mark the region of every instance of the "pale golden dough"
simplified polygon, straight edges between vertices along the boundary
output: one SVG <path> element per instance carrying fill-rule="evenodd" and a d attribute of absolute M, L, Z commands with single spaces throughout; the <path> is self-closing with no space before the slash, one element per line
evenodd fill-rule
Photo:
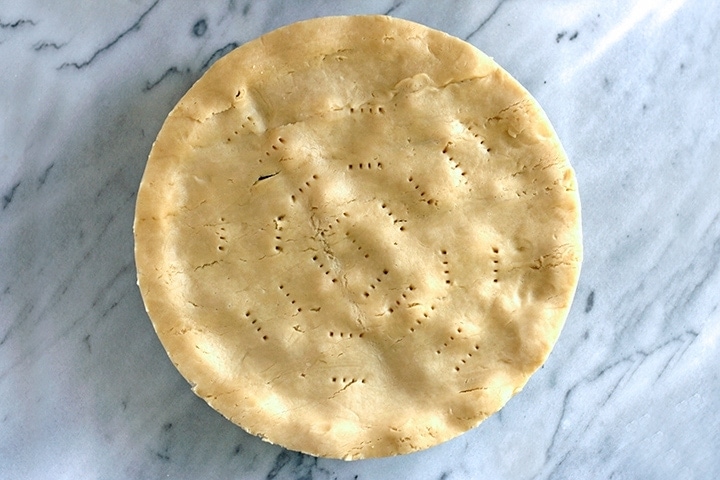
<path fill-rule="evenodd" d="M 463 41 L 411 22 L 380 16 L 321 18 L 286 26 L 238 48 L 217 62 L 187 93 L 169 115 L 153 147 L 138 194 L 135 229 L 138 280 L 147 311 L 170 358 L 201 398 L 245 430 L 288 448 L 320 456 L 350 459 L 394 455 L 426 448 L 459 435 L 502 407 L 543 363 L 559 335 L 574 294 L 581 262 L 580 208 L 574 173 L 548 120 L 530 94 L 487 56 Z"/>

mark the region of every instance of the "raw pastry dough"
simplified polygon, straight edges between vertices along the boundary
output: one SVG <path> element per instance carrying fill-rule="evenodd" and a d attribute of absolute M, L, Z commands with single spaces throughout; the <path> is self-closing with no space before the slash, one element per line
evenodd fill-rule
<path fill-rule="evenodd" d="M 463 41 L 415 23 L 382 16 L 316 18 L 281 28 L 234 50 L 211 67 L 170 113 L 153 147 L 139 191 L 134 228 L 138 281 L 149 316 L 172 361 L 200 397 L 236 424 L 270 442 L 314 455 L 350 459 L 395 455 L 427 448 L 467 431 L 501 408 L 545 361 L 565 321 L 577 283 L 581 259 L 580 206 L 574 173 L 548 120 L 529 93 L 487 56 Z"/>

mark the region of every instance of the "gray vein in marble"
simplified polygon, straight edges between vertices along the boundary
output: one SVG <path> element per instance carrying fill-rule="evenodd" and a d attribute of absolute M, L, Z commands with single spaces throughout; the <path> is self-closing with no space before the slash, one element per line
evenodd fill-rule
<path fill-rule="evenodd" d="M 55 42 L 40 41 L 33 45 L 33 51 L 40 51 L 48 49 L 59 50 L 68 43 L 61 43 L 59 44 Z"/>
<path fill-rule="evenodd" d="M 506 0 L 499 0 L 494 8 L 480 23 L 472 32 L 464 37 L 464 41 L 468 41 L 479 32 L 493 19 L 500 9 L 503 4 L 504 4 Z"/>
<path fill-rule="evenodd" d="M 179 69 L 178 67 L 172 66 L 165 71 L 157 80 L 151 81 L 147 81 L 145 86 L 143 88 L 143 92 L 148 92 L 160 84 L 169 77 L 177 75 L 183 76 L 191 73 L 193 71 L 189 68 Z"/>
<path fill-rule="evenodd" d="M 266 476 L 266 480 L 273 480 L 277 478 L 286 478 L 290 477 L 300 480 L 304 479 L 311 480 L 320 477 L 329 479 L 334 477 L 333 471 L 325 467 L 324 464 L 331 464 L 337 462 L 325 460 L 295 452 L 291 452 L 284 450 L 279 453 L 276 458 L 271 469 Z M 359 478 L 356 474 L 353 478 Z"/>
<path fill-rule="evenodd" d="M 388 9 L 384 12 L 384 15 L 390 15 L 398 9 L 403 3 L 403 1 L 401 0 L 402 1 L 393 2 L 393 5 Z"/>
<path fill-rule="evenodd" d="M 207 26 L 207 22 L 205 18 L 203 18 L 199 20 L 193 25 L 192 32 L 195 37 L 202 37 L 206 33 L 208 28 Z"/>
<path fill-rule="evenodd" d="M 88 66 L 101 54 L 109 50 L 130 33 L 139 31 L 143 21 L 158 4 L 159 4 L 160 0 L 155 0 L 139 17 L 130 27 L 122 32 L 115 38 L 92 54 L 89 59 L 81 62 L 66 62 L 61 64 L 58 68 L 58 70 L 70 67 L 73 67 L 80 70 Z"/>
<path fill-rule="evenodd" d="M 595 291 L 591 290 L 586 299 L 586 301 L 584 311 L 586 314 L 591 312 L 594 306 L 595 298 Z"/>
<path fill-rule="evenodd" d="M 124 298 L 135 289 L 134 278 L 133 261 L 131 260 L 121 266 L 117 274 L 113 276 L 95 296 L 86 310 L 78 315 L 59 330 L 57 337 L 44 339 L 42 344 L 24 351 L 11 362 L 7 367 L 0 371 L 0 381 L 4 378 L 12 369 L 38 354 L 42 353 L 61 340 L 78 326 L 100 310 L 100 314 L 96 321 L 103 319 Z M 135 197 L 135 190 L 129 192 L 116 204 L 103 222 L 98 224 L 98 230 L 93 248 L 88 249 L 54 291 L 49 302 L 40 311 L 34 312 L 34 303 L 26 303 L 9 326 L 3 335 L 0 345 L 4 344 L 18 328 L 22 327 L 28 320 L 32 313 L 32 318 L 42 318 L 46 317 L 55 304 L 60 301 L 65 294 L 77 279 L 76 275 L 87 263 L 107 234 L 110 228 L 117 226 L 116 218 L 119 212 L 126 210 L 127 206 Z M 96 202 L 107 196 L 107 190 L 117 188 L 112 177 L 99 189 L 95 196 Z M 102 301 L 109 291 L 114 294 L 120 293 L 116 300 L 109 306 L 102 305 Z M 127 277 L 130 281 L 126 281 L 127 285 L 119 293 L 115 288 L 115 284 L 123 277 Z M 42 174 L 41 178 L 44 182 L 53 165 L 52 163 Z M 84 232 L 80 231 L 81 237 Z"/>
<path fill-rule="evenodd" d="M 225 20 L 233 15 L 237 8 L 236 0 L 229 0 L 226 8 L 224 13 L 218 21 L 217 24 L 218 25 L 222 24 Z M 241 12 L 241 17 L 247 17 L 250 11 L 252 2 L 246 2 Z"/>
<path fill-rule="evenodd" d="M 51 171 L 55 165 L 53 161 L 49 166 L 45 168 L 37 180 L 38 184 L 38 189 L 43 186 L 46 182 Z"/>
<path fill-rule="evenodd" d="M 568 35 L 568 31 L 564 30 L 557 34 L 555 39 L 556 43 L 560 43 L 561 40 L 567 35 Z M 580 31 L 576 30 L 568 36 L 568 40 L 570 41 L 574 41 L 579 36 L 579 32 Z"/>
<path fill-rule="evenodd" d="M 3 195 L 2 202 L 2 210 L 5 210 L 10 204 L 12 202 L 15 195 L 16 190 L 17 190 L 21 183 L 20 180 L 13 185 L 7 193 Z"/>
<path fill-rule="evenodd" d="M 647 359 L 664 351 L 669 348 L 671 353 L 652 383 L 656 383 L 675 359 L 676 363 L 700 334 L 696 331 L 688 330 L 683 333 L 661 343 L 648 350 L 636 350 L 632 353 L 601 367 L 594 375 L 589 375 L 570 387 L 565 393 L 557 423 L 546 452 L 546 458 L 548 462 L 552 457 L 558 455 L 555 451 L 558 438 L 562 436 L 565 444 L 572 444 L 569 437 L 576 437 L 583 434 L 595 419 L 594 415 L 578 422 L 573 422 L 573 430 L 566 433 L 561 431 L 569 405 L 575 397 L 577 390 L 588 385 L 592 385 L 599 381 L 604 381 L 604 377 L 613 377 L 606 388 L 600 390 L 606 392 L 594 409 L 599 410 L 605 407 L 620 386 L 631 378 Z M 557 464 L 559 466 L 562 462 L 562 458 L 570 452 L 566 451 Z"/>
<path fill-rule="evenodd" d="M 0 371 L 0 381 L 10 374 L 14 368 L 43 353 L 62 340 L 71 332 L 90 318 L 95 317 L 96 323 L 102 320 L 130 294 L 135 290 L 134 262 L 127 262 L 113 277 L 110 281 L 105 284 L 105 289 L 116 289 L 108 291 L 117 296 L 107 299 L 108 290 L 100 290 L 92 300 L 89 308 L 84 311 L 58 330 L 56 338 L 45 339 L 40 345 L 35 345 L 22 353 Z M 0 341 L 0 347 L 11 337 L 15 330 L 23 326 L 31 317 L 38 318 L 45 318 L 55 302 L 50 301 L 47 307 L 35 313 L 34 305 L 29 303 L 24 305 L 13 322 L 8 328 Z M 74 278 L 70 277 L 66 282 L 54 292 L 53 297 L 58 302 L 67 291 Z M 89 253 L 79 262 L 78 267 L 88 261 Z M 116 285 L 124 282 L 124 289 L 117 291 Z M 105 229 L 112 223 L 108 222 Z M 109 300 L 111 304 L 106 305 Z"/>
<path fill-rule="evenodd" d="M 237 41 L 233 41 L 226 44 L 222 47 L 215 50 L 209 57 L 200 67 L 200 71 L 203 72 L 207 69 L 216 61 L 227 54 L 231 51 L 238 47 L 240 45 Z"/>
<path fill-rule="evenodd" d="M 677 248 L 677 243 L 684 243 L 686 239 L 680 238 L 672 239 L 658 256 L 658 261 L 645 273 L 641 275 L 642 279 L 635 288 L 628 291 L 620 298 L 618 305 L 628 304 L 631 309 L 628 314 L 623 316 L 626 320 L 618 332 L 616 337 L 621 341 L 625 338 L 632 338 L 628 332 L 642 328 L 643 324 L 656 320 L 649 312 L 660 303 L 673 305 L 663 316 L 665 321 L 670 322 L 684 309 L 695 301 L 710 277 L 717 274 L 720 266 L 720 214 L 716 214 L 699 238 L 700 243 L 709 247 L 694 252 L 688 261 L 684 262 L 681 268 L 674 270 L 670 276 L 666 277 L 664 284 L 657 287 L 656 291 L 663 296 L 659 298 L 654 296 L 647 297 L 641 294 L 648 288 L 646 279 L 654 279 L 658 277 L 658 273 L 666 268 L 666 263 L 662 260 L 670 257 L 673 249 Z M 678 285 L 691 285 L 690 289 L 678 289 Z M 646 298 L 645 303 L 637 303 L 636 298 Z M 679 283 L 679 279 L 685 280 Z"/>
<path fill-rule="evenodd" d="M 12 21 L 6 22 L 0 21 L 0 29 L 15 29 L 19 27 L 28 26 L 36 26 L 36 22 L 30 19 L 20 19 Z"/>

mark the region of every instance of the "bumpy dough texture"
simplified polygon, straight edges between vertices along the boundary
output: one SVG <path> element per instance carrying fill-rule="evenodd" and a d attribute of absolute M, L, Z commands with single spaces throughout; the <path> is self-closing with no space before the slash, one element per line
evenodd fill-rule
<path fill-rule="evenodd" d="M 548 120 L 529 93 L 488 57 L 464 41 L 410 22 L 379 16 L 318 18 L 276 30 L 229 53 L 201 78 L 171 112 L 152 149 L 138 195 L 135 228 L 138 280 L 149 315 L 169 356 L 199 396 L 236 424 L 268 441 L 314 455 L 351 459 L 394 455 L 427 448 L 465 432 L 502 407 L 546 359 L 564 323 L 578 279 L 581 255 L 580 209 L 574 174 Z"/>

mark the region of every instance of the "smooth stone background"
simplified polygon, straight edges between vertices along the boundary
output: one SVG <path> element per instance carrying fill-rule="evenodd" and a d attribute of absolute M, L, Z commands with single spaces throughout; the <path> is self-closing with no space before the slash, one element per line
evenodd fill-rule
<path fill-rule="evenodd" d="M 361 479 L 384 478 L 454 479 L 641 478 L 720 478 L 720 309 L 720 121 L 720 4 L 698 0 L 590 2 L 553 1 L 353 2 L 204 2 L 153 0 L 89 2 L 0 0 L 0 453 L 0 478 L 245 478 Z M 470 41 L 497 60 L 535 95 L 553 122 L 577 172 L 583 206 L 585 260 L 576 299 L 561 338 L 545 366 L 502 411 L 461 437 L 429 450 L 402 457 L 349 463 L 306 456 L 264 443 L 229 423 L 193 394 L 168 359 L 152 329 L 135 284 L 132 231 L 135 196 L 150 146 L 170 108 L 209 65 L 235 46 L 292 21 L 324 14 L 384 13 L 424 23 Z"/>

